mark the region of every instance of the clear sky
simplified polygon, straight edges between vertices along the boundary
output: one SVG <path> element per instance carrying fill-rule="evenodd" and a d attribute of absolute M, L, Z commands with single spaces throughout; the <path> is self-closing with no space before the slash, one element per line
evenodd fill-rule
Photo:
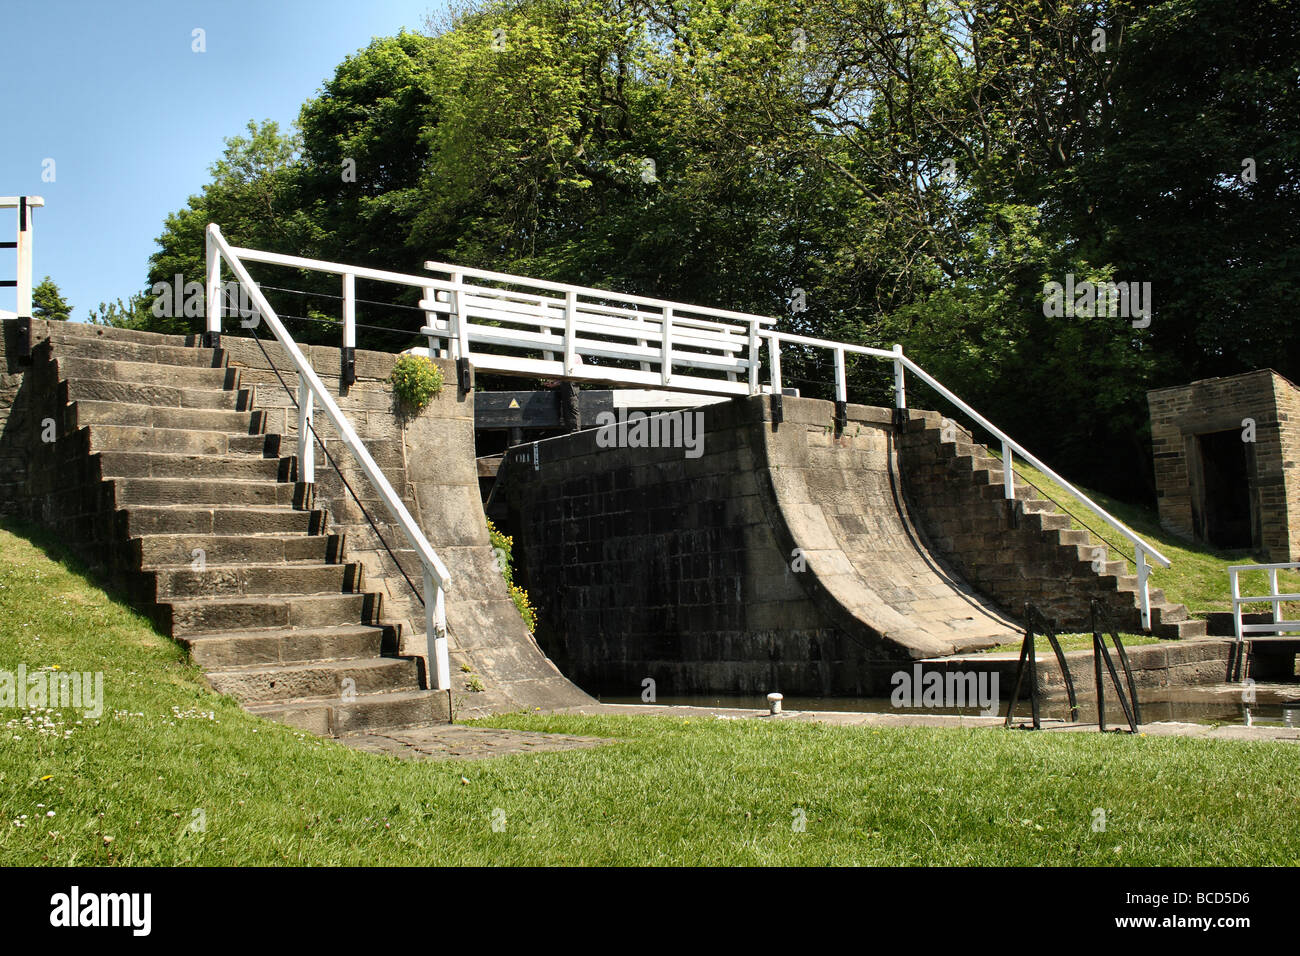
<path fill-rule="evenodd" d="M 208 179 L 207 167 L 221 155 L 224 138 L 242 133 L 249 119 L 278 121 L 285 129 L 346 56 L 367 45 L 372 37 L 422 29 L 426 14 L 443 9 L 446 0 L 0 0 L 0 195 L 41 195 L 47 206 L 34 212 L 34 277 L 53 276 L 81 321 L 97 304 L 140 291 L 166 214 L 180 208 Z M 0 209 L 0 241 L 12 241 L 17 219 L 15 211 Z M 0 278 L 14 278 L 14 251 L 0 249 Z M 205 30 L 206 53 L 192 51 L 194 29 Z M 14 290 L 0 288 L 0 308 L 14 310 Z M 54 182 L 43 181 L 46 159 L 54 159 Z"/>

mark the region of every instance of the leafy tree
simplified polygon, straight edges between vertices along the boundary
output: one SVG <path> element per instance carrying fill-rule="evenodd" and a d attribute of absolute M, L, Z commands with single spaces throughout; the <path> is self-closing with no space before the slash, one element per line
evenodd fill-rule
<path fill-rule="evenodd" d="M 46 320 L 69 321 L 73 308 L 62 295 L 56 283 L 48 275 L 32 289 L 32 317 Z"/>
<path fill-rule="evenodd" d="M 235 243 L 410 271 L 433 259 L 772 314 L 793 331 L 878 345 L 900 342 L 938 377 L 1062 471 L 1110 490 L 1140 495 L 1147 466 L 1144 391 L 1153 385 L 1266 364 L 1300 377 L 1300 335 L 1287 312 L 1296 297 L 1300 179 L 1300 56 L 1294 0 L 1270 0 L 1244 9 L 1202 0 L 628 0 L 471 0 L 419 33 L 378 39 L 346 60 L 302 111 L 294 134 L 263 123 L 230 140 L 204 191 L 167 220 L 149 282 L 202 278 L 203 226 L 215 220 Z M 1111 315 L 1052 317 L 1043 312 L 1044 284 L 1072 274 L 1079 280 L 1151 281 L 1156 305 L 1148 328 Z M 283 283 L 304 295 L 265 290 L 308 340 L 337 341 L 337 284 L 332 277 L 285 275 Z M 416 292 L 367 285 L 361 322 L 401 331 L 361 334 L 362 345 L 389 349 L 409 344 Z M 789 350 L 785 376 L 808 394 L 828 395 L 832 378 L 825 356 Z M 854 394 L 888 402 L 891 378 L 877 362 L 850 368 Z M 192 330 L 195 320 L 152 318 L 149 327 Z M 940 404 L 918 387 L 914 404 Z M 1253 159 L 1254 182 L 1239 175 Z"/>
<path fill-rule="evenodd" d="M 153 297 L 142 292 L 131 296 L 124 302 L 120 297 L 111 303 L 101 302 L 98 308 L 89 310 L 87 320 L 91 324 L 130 329 L 147 330 L 156 329 L 158 320 L 153 314 L 152 309 Z"/>

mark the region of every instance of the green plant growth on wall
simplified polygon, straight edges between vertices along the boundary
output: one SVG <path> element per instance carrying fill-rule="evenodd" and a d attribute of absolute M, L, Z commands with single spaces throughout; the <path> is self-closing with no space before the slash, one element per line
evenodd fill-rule
<path fill-rule="evenodd" d="M 530 601 L 527 592 L 513 581 L 513 538 L 500 532 L 489 518 L 487 522 L 491 544 L 496 555 L 496 564 L 502 575 L 514 603 L 530 632 L 535 632 L 537 620 L 537 611 Z"/>
<path fill-rule="evenodd" d="M 441 369 L 427 357 L 415 355 L 406 354 L 399 357 L 394 366 L 390 379 L 396 394 L 403 403 L 417 411 L 425 407 L 432 397 L 440 393 L 444 385 L 444 381 Z"/>

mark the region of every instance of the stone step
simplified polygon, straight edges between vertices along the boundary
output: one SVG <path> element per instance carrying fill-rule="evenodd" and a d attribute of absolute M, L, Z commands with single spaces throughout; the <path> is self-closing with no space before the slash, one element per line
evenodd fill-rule
<path fill-rule="evenodd" d="M 78 335 L 56 335 L 52 329 L 51 339 L 55 355 L 113 361 L 126 361 L 177 366 L 208 368 L 219 367 L 224 363 L 224 356 L 212 349 L 147 343 Z"/>
<path fill-rule="evenodd" d="M 1086 532 L 1074 532 L 1071 528 L 1070 518 L 1063 514 L 1053 512 L 1035 511 L 1033 512 L 1022 513 L 1021 517 L 1027 526 L 1042 531 L 1054 531 L 1063 532 L 1060 540 L 1064 543 L 1083 543 L 1067 536 L 1081 534 L 1086 536 Z"/>
<path fill-rule="evenodd" d="M 89 379 L 186 388 L 235 389 L 239 387 L 239 369 L 232 367 L 217 367 L 213 368 L 166 365 L 144 362 L 119 361 L 55 355 L 59 380 Z"/>
<path fill-rule="evenodd" d="M 325 527 L 325 513 L 321 510 L 299 510 L 279 507 L 265 508 L 210 507 L 145 505 L 133 505 L 119 513 L 123 533 L 130 538 L 156 534 L 173 535 L 244 535 L 323 534 Z"/>
<path fill-rule="evenodd" d="M 170 347 L 197 347 L 201 337 L 197 335 L 182 335 L 171 333 L 162 333 L 72 322 L 66 323 L 52 323 L 49 327 L 50 341 L 54 344 L 70 340 L 113 341 L 134 342 L 149 345 L 158 345 Z"/>
<path fill-rule="evenodd" d="M 245 410 L 251 408 L 253 389 L 189 388 L 127 382 L 78 378 L 64 380 L 62 398 L 65 403 L 80 401 L 101 401 L 153 406 L 198 409 Z"/>
<path fill-rule="evenodd" d="M 152 534 L 134 539 L 133 544 L 139 568 L 146 569 L 192 566 L 197 551 L 210 566 L 247 562 L 262 565 L 282 563 L 311 562 L 339 563 L 345 554 L 345 536 L 341 534 L 318 535 L 300 534 L 230 534 Z"/>
<path fill-rule="evenodd" d="M 223 432 L 182 429 L 170 429 L 97 423 L 88 427 L 89 447 L 92 451 L 105 451 L 118 450 L 164 454 L 233 455 L 278 456 L 281 438 L 277 435 L 255 434 L 228 434 Z"/>
<path fill-rule="evenodd" d="M 264 480 L 226 480 L 207 478 L 189 480 L 177 478 L 131 478 L 112 478 L 113 498 L 119 508 L 141 505 L 155 506 L 172 504 L 278 506 L 291 507 L 294 502 L 295 487 L 294 483 Z"/>
<path fill-rule="evenodd" d="M 1183 622 L 1191 619 L 1189 613 L 1184 605 L 1158 602 L 1153 592 L 1151 598 L 1152 625 Z"/>
<path fill-rule="evenodd" d="M 208 598 L 163 601 L 156 605 L 158 626 L 174 638 L 198 634 L 274 628 L 314 628 L 347 624 L 378 624 L 381 602 L 379 594 L 364 592 L 351 594 L 299 596 L 295 595 Z"/>
<path fill-rule="evenodd" d="M 206 668 L 250 667 L 254 665 L 372 657 L 397 650 L 397 631 L 390 627 L 359 625 L 338 625 L 327 627 L 203 634 L 181 638 L 195 663 Z"/>
<path fill-rule="evenodd" d="M 405 727 L 436 723 L 449 723 L 451 718 L 448 694 L 442 691 L 410 691 L 360 696 L 353 702 L 330 701 L 308 701 L 255 705 L 247 707 L 250 712 L 317 735 L 336 736 L 368 730 Z"/>
<path fill-rule="evenodd" d="M 419 689 L 419 666 L 414 658 L 374 657 L 368 659 L 297 662 L 271 665 L 260 665 L 208 672 L 207 677 L 213 688 L 246 704 L 299 701 L 312 699 L 344 703 L 361 696 Z"/>
<path fill-rule="evenodd" d="M 1207 636 L 1207 622 L 1202 619 L 1192 619 L 1163 623 L 1153 626 L 1152 632 L 1158 637 L 1166 639 L 1189 639 Z"/>
<path fill-rule="evenodd" d="M 243 564 L 231 565 L 209 565 L 202 571 L 190 567 L 153 569 L 139 572 L 139 597 L 148 600 L 188 599 L 193 598 L 280 595 L 306 595 L 352 593 L 362 589 L 363 577 L 361 564 L 280 564 L 270 565 Z"/>
<path fill-rule="evenodd" d="M 293 475 L 293 458 L 267 458 L 250 456 L 165 454 L 113 451 L 97 453 L 91 457 L 101 479 L 146 477 L 163 478 L 215 478 L 288 482 Z"/>
<path fill-rule="evenodd" d="M 69 430 L 98 423 L 116 425 L 192 431 L 212 431 L 238 435 L 260 434 L 264 430 L 265 412 L 212 409 L 200 409 L 94 401 L 76 401 L 68 407 L 68 422 Z"/>
<path fill-rule="evenodd" d="M 1098 583 L 1105 590 L 1136 592 L 1138 582 L 1136 575 L 1105 573 L 1098 576 Z"/>

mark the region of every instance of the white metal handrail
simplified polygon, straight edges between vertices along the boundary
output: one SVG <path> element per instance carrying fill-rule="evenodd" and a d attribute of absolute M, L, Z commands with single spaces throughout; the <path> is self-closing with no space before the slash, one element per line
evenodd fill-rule
<path fill-rule="evenodd" d="M 346 352 L 355 345 L 355 279 L 362 278 L 422 289 L 425 323 L 419 331 L 429 340 L 428 352 L 468 360 L 476 368 L 508 374 L 643 386 L 721 396 L 781 394 L 781 345 L 829 350 L 834 360 L 834 395 L 840 410 L 847 404 L 847 356 L 860 355 L 893 362 L 895 408 L 906 409 L 905 375 L 910 371 L 1001 442 L 1004 498 L 1015 499 L 1014 463 L 1017 455 L 1055 481 L 1134 547 L 1142 627 L 1151 630 L 1149 578 L 1152 566 L 1171 567 L 1169 559 L 922 369 L 896 345 L 888 350 L 777 331 L 773 317 L 693 305 L 430 261 L 424 265 L 434 276 L 417 276 L 233 247 L 232 255 L 247 260 L 343 276 L 343 339 Z M 767 344 L 768 384 L 760 383 L 761 349 Z"/>
<path fill-rule="evenodd" d="M 1300 631 L 1300 621 L 1284 619 L 1282 613 L 1282 601 L 1300 601 L 1300 593 L 1283 593 L 1279 591 L 1278 570 L 1300 570 L 1300 563 L 1235 565 L 1228 568 L 1233 609 L 1234 632 L 1237 641 L 1242 641 L 1245 634 L 1262 633 L 1279 639 L 1285 635 L 1276 632 Z M 1239 574 L 1253 571 L 1267 571 L 1269 581 L 1269 594 L 1262 596 L 1241 596 Z M 1269 623 L 1245 624 L 1242 620 L 1242 607 L 1247 604 L 1271 603 L 1273 621 Z"/>
<path fill-rule="evenodd" d="M 207 231 L 207 331 L 219 337 L 221 329 L 221 264 L 223 259 L 250 297 L 260 319 L 265 321 L 289 357 L 299 376 L 298 404 L 299 410 L 298 457 L 300 481 L 314 483 L 314 447 L 310 428 L 315 403 L 319 404 L 404 534 L 422 563 L 428 664 L 434 688 L 447 691 L 451 686 L 448 657 L 445 594 L 451 578 L 446 568 L 344 414 L 247 271 L 238 249 L 228 244 L 216 224 L 209 224 Z M 350 270 L 345 267 L 344 274 L 361 275 L 375 270 Z"/>

